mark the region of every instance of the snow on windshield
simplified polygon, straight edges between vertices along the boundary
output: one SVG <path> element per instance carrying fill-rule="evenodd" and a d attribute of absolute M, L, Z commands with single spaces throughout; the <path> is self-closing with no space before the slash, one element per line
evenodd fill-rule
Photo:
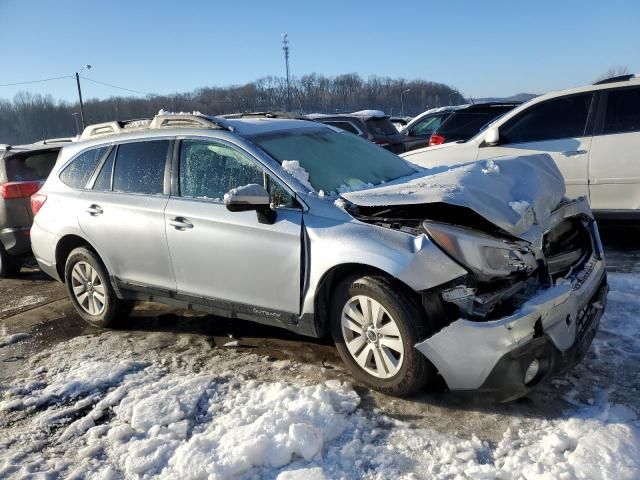
<path fill-rule="evenodd" d="M 257 136 L 251 139 L 270 155 L 284 166 L 284 162 L 297 161 L 296 165 L 287 162 L 287 167 L 304 177 L 308 173 L 308 181 L 316 191 L 323 191 L 329 194 L 338 192 L 364 188 L 370 185 L 378 185 L 402 177 L 415 174 L 418 170 L 401 158 L 386 150 L 352 134 L 323 127 L 319 129 L 302 129 Z"/>

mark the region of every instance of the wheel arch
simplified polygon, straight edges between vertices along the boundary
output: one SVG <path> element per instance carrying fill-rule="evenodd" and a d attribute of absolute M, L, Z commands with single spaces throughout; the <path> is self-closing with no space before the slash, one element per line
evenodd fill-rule
<path fill-rule="evenodd" d="M 318 283 L 315 291 L 314 300 L 314 319 L 316 331 L 320 337 L 326 336 L 330 331 L 329 321 L 330 311 L 331 297 L 334 290 L 341 282 L 350 277 L 361 276 L 370 276 L 374 275 L 386 278 L 391 284 L 401 289 L 413 300 L 419 303 L 422 301 L 419 293 L 390 273 L 378 267 L 362 263 L 352 262 L 335 265 L 324 273 Z"/>
<path fill-rule="evenodd" d="M 73 250 L 80 247 L 85 247 L 89 249 L 102 260 L 95 248 L 87 239 L 76 234 L 67 234 L 60 239 L 56 245 L 55 254 L 56 270 L 61 281 L 65 284 L 65 267 L 67 259 Z"/>

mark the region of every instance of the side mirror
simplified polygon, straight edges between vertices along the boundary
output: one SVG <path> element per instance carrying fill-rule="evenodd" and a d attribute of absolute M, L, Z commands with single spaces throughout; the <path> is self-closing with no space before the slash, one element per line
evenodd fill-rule
<path fill-rule="evenodd" d="M 493 146 L 499 144 L 500 140 L 500 135 L 498 127 L 490 127 L 486 132 L 484 140 L 487 145 Z"/>
<path fill-rule="evenodd" d="M 250 184 L 232 189 L 224 195 L 224 203 L 228 210 L 232 212 L 237 212 L 255 210 L 257 213 L 259 222 L 271 224 L 275 222 L 276 216 L 276 212 L 270 208 L 270 198 L 268 193 L 263 186 L 256 184 Z"/>

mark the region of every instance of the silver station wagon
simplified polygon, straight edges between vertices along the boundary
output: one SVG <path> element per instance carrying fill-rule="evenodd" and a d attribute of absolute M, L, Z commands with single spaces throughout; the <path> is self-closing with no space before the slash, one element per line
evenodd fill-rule
<path fill-rule="evenodd" d="M 280 327 L 315 338 L 331 334 L 342 358 L 358 381 L 390 395 L 407 395 L 433 383 L 439 374 L 451 390 L 475 391 L 502 401 L 520 397 L 544 380 L 578 362 L 589 347 L 605 307 L 607 287 L 602 249 L 596 225 L 585 199 L 566 200 L 563 180 L 551 157 L 543 154 L 426 170 L 348 132 L 314 122 L 268 116 L 229 118 L 163 112 L 151 120 L 107 123 L 87 127 L 80 140 L 64 147 L 47 182 L 32 199 L 35 220 L 31 235 L 33 250 L 41 269 L 65 284 L 76 310 L 88 323 L 103 327 L 127 317 L 134 302 L 150 300 Z"/>

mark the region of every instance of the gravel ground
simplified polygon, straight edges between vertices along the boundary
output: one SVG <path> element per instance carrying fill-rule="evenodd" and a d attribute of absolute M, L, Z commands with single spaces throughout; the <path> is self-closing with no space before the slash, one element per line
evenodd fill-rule
<path fill-rule="evenodd" d="M 37 381 L 32 372 L 44 372 L 63 359 L 69 359 L 71 369 L 84 362 L 137 361 L 181 375 L 225 374 L 239 380 L 241 385 L 254 380 L 260 385 L 282 382 L 302 388 L 317 385 L 347 385 L 353 380 L 343 366 L 334 348 L 325 341 L 298 337 L 285 331 L 244 322 L 177 311 L 155 304 L 143 304 L 137 307 L 130 322 L 117 330 L 101 331 L 86 325 L 76 314 L 68 301 L 63 286 L 49 280 L 33 267 L 25 268 L 19 279 L 0 281 L 0 400 L 17 402 L 20 396 L 14 393 Z M 465 459 L 468 469 L 456 470 L 458 464 L 447 460 L 448 469 L 442 469 L 442 462 L 429 474 L 439 478 L 458 475 L 492 478 L 519 478 L 508 465 L 498 462 L 499 453 L 512 444 L 524 449 L 535 433 L 565 420 L 585 408 L 607 408 L 621 404 L 631 412 L 631 422 L 639 412 L 640 360 L 636 311 L 639 304 L 640 249 L 634 240 L 638 231 L 607 225 L 602 230 L 612 282 L 610 310 L 584 363 L 566 375 L 557 378 L 525 398 L 508 404 L 495 405 L 442 391 L 421 394 L 409 399 L 394 399 L 354 385 L 359 400 L 358 415 L 394 422 L 411 431 L 430 432 L 428 438 L 439 435 L 458 439 L 450 444 L 460 448 L 461 442 L 470 442 L 473 458 Z M 336 463 L 326 464 L 315 458 L 315 466 L 343 477 L 368 476 L 382 478 L 390 474 L 409 475 L 425 458 L 414 452 L 417 457 L 390 466 L 370 466 L 354 470 L 336 470 Z M 17 438 L 30 429 L 40 411 L 27 408 L 12 411 L 0 419 L 0 430 Z M 579 469 L 554 461 L 556 470 L 541 470 L 541 478 L 559 478 L 552 475 L 581 478 Z M 249 470 L 243 473 L 276 477 L 279 470 Z M 114 459 L 114 479 L 121 475 L 136 478 L 128 469 L 119 470 Z M 576 445 L 553 449 L 563 455 L 580 450 Z M 68 475 L 72 468 L 68 465 L 49 472 Z M 32 471 L 47 471 L 40 462 L 32 461 Z M 83 471 L 102 475 L 104 465 L 94 466 L 95 470 Z M 632 477 L 618 472 L 619 478 L 631 478 L 640 473 L 631 466 Z M 46 448 L 47 440 L 42 441 L 28 448 Z M 8 469 L 4 474 L 20 476 L 18 470 Z M 627 330 L 624 322 L 635 322 L 635 329 Z M 528 464 L 517 463 L 517 469 L 526 470 Z M 408 445 L 407 452 L 424 448 Z M 323 458 L 330 458 L 330 450 L 325 449 Z M 66 424 L 78 419 L 72 414 Z M 0 478 L 3 473 L 0 455 Z"/>

